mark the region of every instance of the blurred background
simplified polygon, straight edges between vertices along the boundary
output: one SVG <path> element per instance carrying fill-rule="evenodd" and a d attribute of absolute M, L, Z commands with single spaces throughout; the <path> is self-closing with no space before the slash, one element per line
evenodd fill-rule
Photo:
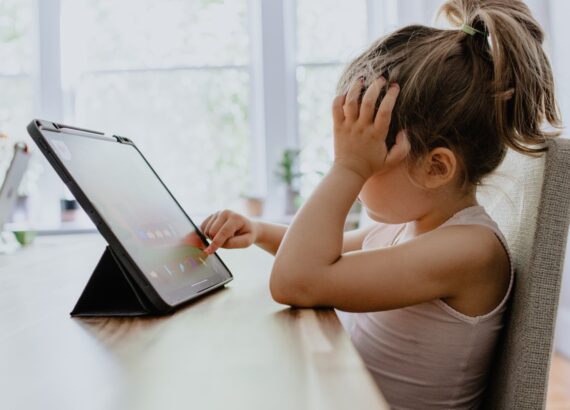
<path fill-rule="evenodd" d="M 27 137 L 26 126 L 32 118 L 42 118 L 132 138 L 189 214 L 198 219 L 219 208 L 231 208 L 283 222 L 309 194 L 330 163 L 332 151 L 330 105 L 339 75 L 346 62 L 362 51 L 372 40 L 402 25 L 414 23 L 430 24 L 440 1 L 424 0 L 27 0 L 0 0 L 0 134 L 0 171 L 6 168 L 15 141 L 27 141 L 33 156 L 19 191 L 18 205 L 10 224 L 27 226 L 35 230 L 62 231 L 93 229 L 73 198 Z M 548 35 L 545 47 L 553 64 L 563 119 L 570 111 L 570 57 L 566 44 L 570 29 L 565 19 L 570 13 L 570 2 L 563 0 L 528 0 L 528 4 Z M 559 325 L 559 348 L 570 352 L 570 313 L 570 294 L 564 287 Z"/>

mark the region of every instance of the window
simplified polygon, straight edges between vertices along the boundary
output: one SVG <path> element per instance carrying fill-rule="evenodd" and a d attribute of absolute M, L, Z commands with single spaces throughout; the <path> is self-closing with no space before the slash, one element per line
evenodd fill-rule
<path fill-rule="evenodd" d="M 244 190 L 249 180 L 250 148 L 249 113 L 249 36 L 247 0 L 171 0 L 158 2 L 153 0 L 62 0 L 62 37 L 63 83 L 66 99 L 66 116 L 78 125 L 120 133 L 133 139 L 181 204 L 193 214 L 204 214 L 218 208 L 232 206 Z"/>
<path fill-rule="evenodd" d="M 367 46 L 368 36 L 367 9 L 365 0 L 348 1 L 340 0 L 297 0 L 297 64 L 299 141 L 301 146 L 300 163 L 300 170 L 302 174 L 301 195 L 307 197 L 319 181 L 323 172 L 327 170 L 332 160 L 332 127 L 331 104 L 335 94 L 337 82 L 346 63 Z"/>
<path fill-rule="evenodd" d="M 372 37 L 376 37 L 399 18 L 397 0 L 276 0 L 120 0 L 1 0 L 0 41 L 2 64 L 0 71 L 0 130 L 19 138 L 27 138 L 25 127 L 31 117 L 37 116 L 85 127 L 118 133 L 133 138 L 166 184 L 190 214 L 200 216 L 221 208 L 236 208 L 241 193 L 266 197 L 266 216 L 279 218 L 283 185 L 274 174 L 284 149 L 300 147 L 301 195 L 306 198 L 329 167 L 332 156 L 332 122 L 330 108 L 339 76 L 345 64 L 365 48 Z M 65 194 L 60 181 L 45 161 L 37 161 L 41 180 L 36 183 L 37 209 L 42 210 L 41 225 L 59 226 L 59 197 Z"/>
<path fill-rule="evenodd" d="M 13 155 L 13 146 L 15 142 L 24 141 L 34 148 L 26 131 L 26 126 L 35 114 L 36 103 L 37 71 L 35 67 L 37 47 L 37 33 L 35 24 L 37 13 L 36 0 L 2 0 L 0 6 L 0 132 L 6 135 L 8 139 L 0 138 L 0 185 Z M 38 180 L 44 172 L 44 168 L 37 157 L 32 157 L 17 193 L 23 198 L 18 204 L 18 211 L 12 215 L 12 222 L 27 222 L 30 218 L 30 208 L 24 198 L 37 194 Z"/>
<path fill-rule="evenodd" d="M 33 22 L 35 15 L 35 2 L 31 0 L 2 0 L 0 4 L 0 109 L 0 132 L 7 134 L 12 140 L 19 140 L 27 138 L 25 130 L 21 125 L 28 123 L 33 111 L 33 91 L 32 68 L 34 56 L 34 39 Z"/>

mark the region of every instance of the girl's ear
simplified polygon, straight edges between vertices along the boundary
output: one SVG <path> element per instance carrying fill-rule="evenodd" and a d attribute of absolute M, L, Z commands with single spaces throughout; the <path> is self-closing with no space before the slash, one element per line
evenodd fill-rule
<path fill-rule="evenodd" d="M 442 147 L 438 147 L 429 152 L 424 159 L 424 185 L 426 188 L 433 189 L 446 185 L 454 179 L 458 170 L 458 165 L 456 156 L 450 149 Z"/>

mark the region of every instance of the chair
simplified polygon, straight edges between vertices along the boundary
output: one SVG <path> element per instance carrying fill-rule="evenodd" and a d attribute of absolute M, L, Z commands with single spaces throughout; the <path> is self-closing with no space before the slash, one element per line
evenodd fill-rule
<path fill-rule="evenodd" d="M 498 224 L 505 236 L 513 255 L 515 264 L 515 283 L 505 325 L 492 367 L 492 374 L 485 396 L 484 409 L 544 409 L 555 325 L 570 215 L 570 140 L 560 138 L 549 141 L 547 154 L 534 158 L 510 151 L 499 169 L 480 190 L 478 200 Z"/>

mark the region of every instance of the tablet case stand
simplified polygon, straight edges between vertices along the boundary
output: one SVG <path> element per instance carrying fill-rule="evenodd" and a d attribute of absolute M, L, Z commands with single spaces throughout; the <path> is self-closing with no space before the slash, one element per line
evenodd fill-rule
<path fill-rule="evenodd" d="M 155 314 L 160 314 L 152 309 L 151 304 L 146 297 L 128 277 L 125 269 L 111 248 L 107 246 L 71 314 L 76 317 L 127 316 L 139 316 Z"/>

